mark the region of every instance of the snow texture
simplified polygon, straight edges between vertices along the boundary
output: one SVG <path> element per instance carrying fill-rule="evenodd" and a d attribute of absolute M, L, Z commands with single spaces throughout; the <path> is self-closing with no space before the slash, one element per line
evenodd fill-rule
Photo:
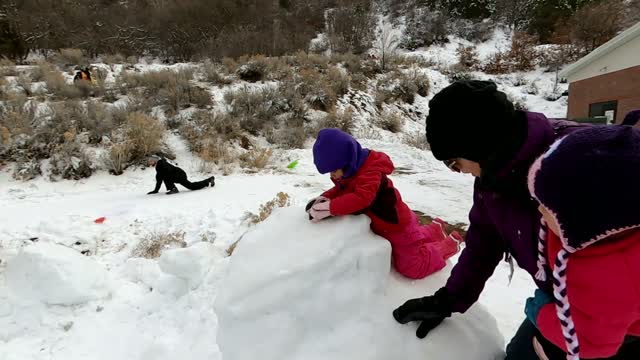
<path fill-rule="evenodd" d="M 218 343 L 225 360 L 246 360 L 259 358 L 265 360 L 312 359 L 423 359 L 431 356 L 438 359 L 498 359 L 502 354 L 503 341 L 494 319 L 480 306 L 476 306 L 464 315 L 447 320 L 424 340 L 418 340 L 414 334 L 416 324 L 401 326 L 392 318 L 391 311 L 411 297 L 420 297 L 434 292 L 443 284 L 447 270 L 423 280 L 413 282 L 390 271 L 390 245 L 386 240 L 371 233 L 367 216 L 355 216 L 329 220 L 319 224 L 310 224 L 302 208 L 294 207 L 277 211 L 265 222 L 242 238 L 232 257 L 215 305 L 219 321 Z"/>
<path fill-rule="evenodd" d="M 57 244 L 37 243 L 23 249 L 7 263 L 6 280 L 10 293 L 17 301 L 24 302 L 37 301 L 51 305 L 76 305 L 108 296 L 111 291 L 107 271 L 93 259 L 84 256 L 75 250 Z"/>

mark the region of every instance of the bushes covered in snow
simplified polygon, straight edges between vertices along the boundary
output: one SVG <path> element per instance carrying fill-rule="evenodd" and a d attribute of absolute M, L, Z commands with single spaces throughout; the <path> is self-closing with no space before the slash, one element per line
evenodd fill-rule
<path fill-rule="evenodd" d="M 156 119 L 145 114 L 144 113 L 132 113 L 128 116 L 125 131 L 126 140 L 130 145 L 129 152 L 131 161 L 144 161 L 150 155 L 162 152 L 164 143 L 163 138 L 165 130 L 164 126 Z"/>
<path fill-rule="evenodd" d="M 17 71 L 16 66 L 14 62 L 5 58 L 1 58 L 0 61 L 0 76 L 15 76 L 17 75 Z"/>
<path fill-rule="evenodd" d="M 232 79 L 225 73 L 223 66 L 209 62 L 204 62 L 201 66 L 201 70 L 204 80 L 212 83 L 216 85 L 228 85 L 232 83 Z"/>
<path fill-rule="evenodd" d="M 327 114 L 321 125 L 321 128 L 338 128 L 348 133 L 352 133 L 354 129 L 355 122 L 352 109 L 342 110 L 338 110 L 334 109 Z"/>
<path fill-rule="evenodd" d="M 538 58 L 538 52 L 535 47 L 536 43 L 535 39 L 530 35 L 523 33 L 516 33 L 513 37 L 511 43 L 511 47 L 508 51 L 498 52 L 493 54 L 483 69 L 486 73 L 493 74 L 502 74 L 520 71 L 530 71 L 536 66 L 536 62 Z"/>
<path fill-rule="evenodd" d="M 153 105 L 162 105 L 175 112 L 179 110 L 193 105 L 199 108 L 205 108 L 212 104 L 211 97 L 207 90 L 201 88 L 191 83 L 194 76 L 194 70 L 189 68 L 176 71 L 168 70 L 152 71 L 144 73 L 122 72 L 118 77 L 117 81 L 122 93 L 127 93 L 127 89 L 137 89 L 142 88 L 144 97 L 152 100 Z"/>
<path fill-rule="evenodd" d="M 446 42 L 449 31 L 447 22 L 448 20 L 444 13 L 440 11 L 435 11 L 422 7 L 414 9 L 407 17 L 405 35 L 402 46 L 410 50 L 438 43 Z"/>
<path fill-rule="evenodd" d="M 404 124 L 404 117 L 399 113 L 386 110 L 381 113 L 377 119 L 377 123 L 379 127 L 385 130 L 389 131 L 393 133 L 400 133 Z"/>
<path fill-rule="evenodd" d="M 77 180 L 90 177 L 93 172 L 93 165 L 82 144 L 75 139 L 70 139 L 62 144 L 58 145 L 53 149 L 50 160 L 51 166 L 51 176 L 58 176 L 65 179 Z"/>
<path fill-rule="evenodd" d="M 400 101 L 409 104 L 413 104 L 416 95 L 425 96 L 429 95 L 430 83 L 428 78 L 417 69 L 407 72 L 396 71 L 385 75 L 378 80 L 376 98 L 376 104 L 380 109 L 383 103 L 389 103 L 395 101 Z"/>
<path fill-rule="evenodd" d="M 276 116 L 284 112 L 288 109 L 289 105 L 285 99 L 279 96 L 278 88 L 268 87 L 253 89 L 245 86 L 237 91 L 227 91 L 224 96 L 226 102 L 230 108 L 229 114 L 236 119 L 243 130 L 255 135 L 262 132 L 265 126 L 271 127 L 276 120 Z"/>

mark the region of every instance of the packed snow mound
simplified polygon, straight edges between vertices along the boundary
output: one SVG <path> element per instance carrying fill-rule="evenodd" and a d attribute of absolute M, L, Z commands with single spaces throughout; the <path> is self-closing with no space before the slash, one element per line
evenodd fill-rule
<path fill-rule="evenodd" d="M 200 242 L 186 248 L 166 249 L 157 261 L 152 259 L 138 258 L 129 259 L 125 266 L 126 277 L 136 282 L 143 283 L 151 289 L 167 295 L 171 295 L 177 298 L 185 295 L 191 290 L 197 289 L 201 284 L 213 265 L 224 257 L 221 249 L 208 242 Z"/>
<path fill-rule="evenodd" d="M 371 360 L 410 359 L 497 359 L 503 356 L 503 338 L 499 333 L 495 319 L 479 306 L 475 306 L 462 316 L 454 316 L 430 333 L 425 340 L 415 338 L 416 324 L 400 325 L 392 318 L 392 310 L 408 299 L 431 294 L 441 287 L 448 275 L 449 268 L 420 281 L 411 281 L 390 270 L 391 249 L 388 242 L 370 231 L 368 218 L 364 215 L 331 219 L 318 224 L 311 224 L 301 208 L 280 209 L 243 238 L 232 256 L 215 305 L 218 321 L 218 344 L 225 360 L 243 360 L 334 359 L 339 360 L 366 359 Z"/>
<path fill-rule="evenodd" d="M 91 258 L 84 256 L 78 252 L 65 246 L 49 243 L 37 243 L 21 249 L 19 253 L 8 261 L 6 272 L 6 280 L 10 295 L 24 303 L 30 303 L 39 302 L 50 305 L 76 305 L 108 296 L 111 291 L 110 283 L 107 271 L 99 264 Z"/>

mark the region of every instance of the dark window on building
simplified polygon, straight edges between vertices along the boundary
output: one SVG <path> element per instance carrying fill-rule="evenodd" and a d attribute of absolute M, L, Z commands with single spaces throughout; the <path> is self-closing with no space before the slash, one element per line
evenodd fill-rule
<path fill-rule="evenodd" d="M 608 119 L 607 123 L 614 123 L 616 119 L 618 101 L 609 101 L 607 102 L 603 102 L 591 104 L 589 108 L 589 117 L 594 118 L 603 117 Z"/>

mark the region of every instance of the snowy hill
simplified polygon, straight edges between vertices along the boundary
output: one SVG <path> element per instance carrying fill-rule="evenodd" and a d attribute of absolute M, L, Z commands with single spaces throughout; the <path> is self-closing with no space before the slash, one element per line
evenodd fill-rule
<path fill-rule="evenodd" d="M 398 326 L 389 311 L 409 298 L 431 294 L 444 283 L 451 266 L 421 282 L 412 282 L 389 274 L 383 243 L 369 232 L 362 219 L 329 222 L 321 228 L 308 227 L 298 207 L 330 186 L 329 178 L 316 173 L 310 149 L 311 137 L 298 139 L 303 148 L 295 149 L 273 144 L 266 134 L 246 135 L 252 147 L 272 150 L 262 167 L 241 168 L 239 154 L 249 153 L 235 138 L 229 147 L 231 162 L 204 166 L 202 154 L 193 151 L 184 131 L 168 126 L 177 119 L 186 122 L 195 111 L 224 114 L 232 107 L 224 95 L 239 89 L 263 89 L 278 85 L 274 79 L 250 84 L 233 78 L 232 84 L 212 85 L 197 75 L 190 83 L 206 89 L 212 103 L 201 109 L 181 108 L 169 117 L 160 105 L 151 108 L 151 115 L 172 130 L 165 131 L 162 139 L 179 165 L 193 178 L 216 174 L 217 187 L 197 192 L 182 190 L 178 196 L 144 195 L 154 186 L 154 171 L 131 164 L 121 176 L 110 176 L 102 165 L 96 165 L 92 176 L 74 181 L 50 181 L 51 159 L 42 160 L 42 174 L 29 181 L 15 181 L 11 175 L 17 163 L 0 164 L 0 175 L 0 354 L 8 354 L 7 360 L 40 359 L 152 360 L 184 357 L 195 360 L 244 359 L 256 353 L 237 341 L 239 332 L 267 336 L 274 341 L 255 340 L 264 357 L 279 358 L 356 358 L 370 350 L 372 358 L 388 359 L 393 348 L 405 358 L 436 353 L 438 359 L 466 358 L 475 353 L 481 360 L 498 354 L 504 338 L 512 336 L 523 317 L 524 301 L 535 288 L 528 274 L 518 269 L 509 285 L 507 263 L 500 264 L 480 300 L 481 306 L 442 325 L 424 341 L 415 340 L 413 325 Z M 426 75 L 431 85 L 427 96 L 416 94 L 412 104 L 400 101 L 376 104 L 377 85 L 386 81 L 384 73 L 363 80 L 364 88 L 351 90 L 336 99 L 336 111 L 353 111 L 353 133 L 365 146 L 389 154 L 397 169 L 392 179 L 412 209 L 456 223 L 466 223 L 471 200 L 473 178 L 451 172 L 422 147 L 429 99 L 452 81 L 447 69 L 457 61 L 456 51 L 465 41 L 451 36 L 450 43 L 404 53 L 431 65 L 422 67 L 419 62 L 399 66 L 398 73 Z M 561 118 L 566 112 L 566 99 L 545 96 L 566 90 L 566 84 L 555 84 L 555 75 L 538 68 L 529 72 L 495 75 L 474 71 L 469 74 L 476 78 L 494 80 L 510 97 L 530 110 Z M 249 213 L 255 213 L 279 192 L 287 193 L 292 209 L 274 213 L 266 222 L 254 227 Z M 477 46 L 481 62 L 509 42 L 509 34 L 498 29 L 490 40 Z M 197 68 L 203 64 L 170 64 L 134 64 L 131 73 Z M 113 143 L 87 144 L 78 140 L 90 159 L 97 164 Z M 402 123 L 397 134 L 382 128 L 377 122 L 383 113 L 400 114 Z M 106 83 L 111 85 L 126 67 L 95 64 L 106 72 Z M 248 314 L 263 314 L 267 311 L 277 317 L 287 331 L 274 331 L 269 317 L 247 318 Z M 315 127 L 327 112 L 308 109 L 305 127 Z M 167 240 L 150 255 L 138 249 L 158 239 Z M 227 247 L 242 237 L 235 254 L 227 258 Z M 115 109 L 129 100 L 125 95 L 107 106 Z M 333 231 L 351 234 L 352 242 L 343 242 Z M 329 303 L 338 311 L 316 316 Z M 286 282 L 280 282 L 281 271 L 290 272 Z M 294 159 L 300 162 L 294 169 L 286 168 Z M 16 89 L 16 77 L 11 78 L 7 85 Z M 293 308 L 283 308 L 281 303 L 297 303 Z M 464 347 L 449 342 L 453 335 Z M 344 70 L 345 62 L 330 67 Z M 282 354 L 282 344 L 292 351 Z M 93 221 L 104 216 L 103 224 Z M 278 239 L 270 233 L 283 233 Z M 314 329 L 307 321 L 318 323 Z"/>

